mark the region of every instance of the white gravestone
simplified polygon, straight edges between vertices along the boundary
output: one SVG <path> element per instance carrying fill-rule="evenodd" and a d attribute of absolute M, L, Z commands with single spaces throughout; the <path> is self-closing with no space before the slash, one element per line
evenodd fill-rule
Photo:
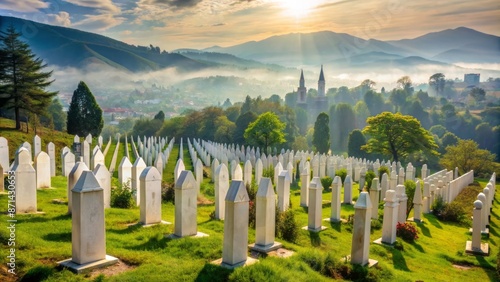
<path fill-rule="evenodd" d="M 226 206 L 224 224 L 223 252 L 222 259 L 222 265 L 233 267 L 244 264 L 247 259 L 248 233 L 249 207 L 249 199 L 246 188 L 242 181 L 233 180 L 225 198 Z"/>
<path fill-rule="evenodd" d="M 130 188 L 130 183 L 132 175 L 132 165 L 128 158 L 125 155 L 122 159 L 118 168 L 118 175 L 119 183 L 122 185 L 129 185 Z"/>
<path fill-rule="evenodd" d="M 71 191 L 83 172 L 89 170 L 85 163 L 81 161 L 75 163 L 75 164 L 69 173 L 68 177 L 67 186 L 68 207 L 68 214 L 72 214 L 72 193 Z"/>
<path fill-rule="evenodd" d="M 21 148 L 17 153 L 14 167 L 12 169 L 15 175 L 15 193 L 16 197 L 15 200 L 16 214 L 25 213 L 36 213 L 37 209 L 36 173 L 31 164 L 31 154 L 27 149 Z"/>
<path fill-rule="evenodd" d="M 319 232 L 327 227 L 321 226 L 322 216 L 322 192 L 323 188 L 319 177 L 314 177 L 309 186 L 309 193 L 308 216 L 308 223 L 307 230 L 315 232 Z"/>
<path fill-rule="evenodd" d="M 368 192 L 361 192 L 354 206 L 355 212 L 353 221 L 354 221 L 352 241 L 351 256 L 351 263 L 354 264 L 367 265 L 369 262 L 370 227 L 370 222 L 372 206 Z"/>
<path fill-rule="evenodd" d="M 50 173 L 51 177 L 57 176 L 56 175 L 56 166 L 55 151 L 55 147 L 54 143 L 50 142 L 49 142 L 47 146 L 47 151 L 50 158 Z"/>
<path fill-rule="evenodd" d="M 382 242 L 393 245 L 396 240 L 396 234 L 397 228 L 396 230 L 397 225 L 399 201 L 396 196 L 396 192 L 393 190 L 388 190 L 384 199 L 385 203 L 384 208 L 383 218 L 382 237 Z"/>
<path fill-rule="evenodd" d="M 198 185 L 191 171 L 186 170 L 181 172 L 180 176 L 175 184 L 175 216 L 174 235 L 178 237 L 192 236 L 197 234 L 197 196 L 198 192 L 197 189 Z"/>
<path fill-rule="evenodd" d="M 161 223 L 161 180 L 161 176 L 157 169 L 151 166 L 144 169 L 140 176 L 140 223 L 144 225 L 148 225 L 157 224 Z"/>
<path fill-rule="evenodd" d="M 48 154 L 42 151 L 40 151 L 37 155 L 35 159 L 36 180 L 36 187 L 39 188 L 47 188 L 51 187 L 51 179 L 50 162 L 50 158 Z"/>
<path fill-rule="evenodd" d="M 110 208 L 111 186 L 111 176 L 105 165 L 101 164 L 99 164 L 94 168 L 93 172 L 101 188 L 103 188 L 104 206 L 104 208 Z"/>
<path fill-rule="evenodd" d="M 215 218 L 220 220 L 224 220 L 225 210 L 225 200 L 229 186 L 229 175 L 227 167 L 223 162 L 216 170 L 215 177 L 214 187 L 215 193 Z"/>
<path fill-rule="evenodd" d="M 286 211 L 289 207 L 290 201 L 290 177 L 288 171 L 284 170 L 283 170 L 278 177 L 277 189 L 278 199 L 278 209 L 281 213 L 282 212 Z"/>

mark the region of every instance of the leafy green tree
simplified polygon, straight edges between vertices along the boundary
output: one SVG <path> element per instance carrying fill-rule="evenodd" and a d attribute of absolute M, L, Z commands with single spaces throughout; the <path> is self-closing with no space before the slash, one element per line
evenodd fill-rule
<path fill-rule="evenodd" d="M 412 86 L 412 81 L 410 77 L 408 76 L 403 76 L 397 80 L 397 84 L 399 88 L 400 88 L 404 91 L 409 95 L 411 95 L 412 94 L 414 90 Z"/>
<path fill-rule="evenodd" d="M 46 115 L 40 118 L 42 125 L 54 129 L 58 131 L 63 131 L 65 130 L 66 122 L 66 114 L 63 110 L 63 108 L 60 102 L 56 97 L 55 99 L 53 99 L 51 104 L 48 106 Z"/>
<path fill-rule="evenodd" d="M 250 145 L 259 146 L 265 148 L 283 143 L 286 141 L 283 131 L 285 128 L 285 124 L 279 120 L 278 116 L 271 112 L 267 112 L 260 115 L 254 122 L 250 123 L 244 134 L 245 139 Z"/>
<path fill-rule="evenodd" d="M 339 152 L 343 152 L 347 151 L 348 136 L 351 131 L 356 128 L 356 116 L 351 105 L 345 103 L 341 103 L 337 105 L 330 108 L 330 121 L 331 129 L 330 133 L 331 137 L 331 143 L 332 151 Z"/>
<path fill-rule="evenodd" d="M 233 122 L 236 122 L 237 119 L 240 114 L 240 107 L 238 106 L 229 106 L 224 112 L 224 113 L 229 120 Z"/>
<path fill-rule="evenodd" d="M 475 141 L 478 142 L 480 148 L 482 149 L 486 149 L 492 151 L 493 149 L 494 143 L 498 137 L 494 136 L 492 127 L 491 127 L 488 123 L 484 122 L 476 126 L 475 131 Z"/>
<path fill-rule="evenodd" d="M 408 97 L 409 96 L 407 92 L 402 89 L 394 89 L 391 93 L 389 100 L 391 101 L 395 108 L 395 112 L 401 112 L 402 109 L 406 102 L 406 100 Z"/>
<path fill-rule="evenodd" d="M 252 110 L 252 100 L 250 96 L 248 95 L 247 95 L 243 104 L 241 107 L 241 111 L 240 109 L 241 114 L 243 114 Z"/>
<path fill-rule="evenodd" d="M 52 103 L 52 100 L 58 93 L 44 90 L 54 82 L 50 79 L 52 72 L 44 72 L 43 70 L 47 65 L 39 58 L 35 58 L 35 54 L 31 50 L 29 45 L 20 40 L 21 33 L 16 32 L 15 28 L 11 25 L 5 32 L 0 32 L 0 108 L 13 109 L 16 123 L 16 129 L 21 129 L 21 110 L 32 115 L 41 115 L 45 114 L 48 106 Z"/>
<path fill-rule="evenodd" d="M 446 152 L 441 159 L 440 164 L 448 169 L 452 169 L 458 167 L 460 175 L 473 170 L 475 175 L 479 175 L 485 173 L 491 173 L 495 167 L 494 163 L 495 155 L 484 149 L 479 149 L 478 144 L 472 140 L 459 140 L 457 145 L 453 146 L 449 146 L 446 148 Z"/>
<path fill-rule="evenodd" d="M 432 154 L 437 155 L 437 146 L 431 134 L 421 126 L 419 121 L 413 117 L 399 114 L 399 113 L 394 114 L 389 112 L 385 112 L 376 116 L 368 118 L 367 123 L 368 125 L 363 129 L 363 133 L 371 137 L 367 143 L 361 148 L 369 152 L 377 152 L 386 155 L 391 155 L 394 161 L 399 161 L 401 157 L 405 157 L 414 152 L 424 150 Z"/>
<path fill-rule="evenodd" d="M 299 134 L 304 135 L 307 133 L 308 127 L 308 115 L 306 111 L 304 109 L 300 108 L 296 108 L 295 110 L 296 116 L 297 126 L 299 130 Z"/>
<path fill-rule="evenodd" d="M 470 90 L 469 95 L 475 99 L 475 100 L 479 102 L 479 101 L 483 101 L 485 98 L 486 93 L 484 89 L 483 88 L 475 87 Z"/>
<path fill-rule="evenodd" d="M 224 143 L 232 143 L 233 140 L 232 140 L 235 128 L 235 123 L 231 122 L 226 116 L 221 116 L 216 119 L 215 124 L 217 129 L 214 135 L 214 140 L 215 142 Z"/>
<path fill-rule="evenodd" d="M 359 128 L 360 129 L 365 127 L 366 125 L 366 120 L 370 115 L 369 109 L 364 101 L 360 100 L 355 105 L 353 109 L 355 113 L 356 119 L 356 123 L 355 128 Z"/>
<path fill-rule="evenodd" d="M 160 110 L 154 117 L 154 119 L 159 120 L 163 122 L 165 118 L 165 116 L 164 112 Z"/>
<path fill-rule="evenodd" d="M 361 158 L 366 158 L 367 156 L 366 152 L 362 150 L 362 146 L 366 145 L 366 139 L 361 130 L 357 129 L 355 129 L 349 134 L 348 145 L 348 156 L 352 157 Z"/>
<path fill-rule="evenodd" d="M 441 145 L 439 151 L 440 153 L 444 154 L 446 150 L 446 147 L 456 145 L 458 142 L 459 138 L 454 134 L 450 132 L 446 132 L 441 139 Z"/>
<path fill-rule="evenodd" d="M 254 122 L 257 118 L 256 114 L 250 111 L 251 112 L 247 112 L 243 113 L 237 118 L 235 123 L 236 127 L 234 131 L 233 140 L 234 143 L 240 144 L 244 144 L 245 142 L 244 134 L 250 123 Z"/>
<path fill-rule="evenodd" d="M 435 73 L 437 74 L 433 74 L 429 79 L 429 84 L 432 90 L 433 89 L 434 90 L 437 96 L 442 96 L 444 93 L 445 83 L 446 85 L 445 75 L 441 73 Z"/>
<path fill-rule="evenodd" d="M 320 154 L 327 153 L 330 147 L 330 137 L 329 120 L 329 116 L 323 112 L 318 115 L 314 127 L 313 141 L 312 142 L 315 147 Z"/>
<path fill-rule="evenodd" d="M 376 92 L 372 90 L 370 90 L 365 93 L 363 97 L 366 104 L 369 110 L 371 115 L 374 115 L 378 114 L 383 111 L 384 107 L 384 100 L 381 94 Z"/>
<path fill-rule="evenodd" d="M 184 125 L 186 118 L 187 117 L 179 116 L 178 117 L 174 117 L 165 121 L 163 125 L 159 131 L 157 132 L 158 136 L 167 136 L 170 138 L 174 137 L 177 139 L 179 139 L 184 136 Z"/>
<path fill-rule="evenodd" d="M 132 133 L 133 136 L 145 136 L 149 137 L 151 136 L 155 136 L 162 126 L 163 122 L 157 119 L 148 119 L 143 118 L 136 120 L 136 121 L 133 128 Z"/>
<path fill-rule="evenodd" d="M 74 91 L 67 116 L 67 132 L 70 134 L 76 134 L 80 136 L 87 136 L 90 132 L 93 136 L 97 136 L 101 133 L 104 123 L 101 109 L 87 85 L 81 80 L 76 90 Z"/>
<path fill-rule="evenodd" d="M 442 138 L 447 131 L 445 127 L 441 125 L 433 125 L 429 130 L 432 134 L 436 135 L 438 138 Z"/>

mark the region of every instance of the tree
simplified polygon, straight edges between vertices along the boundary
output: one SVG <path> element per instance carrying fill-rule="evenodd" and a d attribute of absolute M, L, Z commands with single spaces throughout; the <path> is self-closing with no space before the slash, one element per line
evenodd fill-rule
<path fill-rule="evenodd" d="M 52 128 L 58 131 L 63 131 L 65 130 L 66 122 L 66 113 L 64 113 L 63 108 L 59 100 L 60 99 L 54 98 L 51 103 L 48 107 L 47 110 L 47 114 L 46 116 L 42 116 L 40 120 L 44 126 Z"/>
<path fill-rule="evenodd" d="M 403 76 L 397 80 L 398 87 L 405 91 L 407 94 L 411 95 L 413 92 L 412 81 L 410 77 L 408 76 Z"/>
<path fill-rule="evenodd" d="M 375 115 L 378 114 L 383 111 L 384 105 L 384 100 L 381 94 L 376 92 L 372 90 L 370 90 L 365 93 L 363 97 L 366 104 L 369 110 L 371 115 Z"/>
<path fill-rule="evenodd" d="M 21 111 L 34 115 L 42 115 L 46 113 L 46 109 L 52 102 L 53 97 L 58 93 L 44 90 L 55 81 L 50 79 L 52 72 L 44 72 L 43 70 L 46 66 L 41 58 L 35 58 L 35 54 L 31 50 L 28 45 L 18 38 L 22 35 L 17 32 L 13 26 L 9 26 L 5 32 L 0 32 L 0 108 L 10 109 L 14 110 L 16 125 L 16 129 L 21 129 Z"/>
<path fill-rule="evenodd" d="M 439 152 L 444 154 L 446 150 L 446 147 L 456 145 L 458 142 L 459 138 L 454 134 L 450 132 L 446 132 L 441 139 L 441 145 L 439 151 Z"/>
<path fill-rule="evenodd" d="M 429 78 L 429 83 L 430 87 L 434 90 L 437 96 L 441 96 L 443 95 L 446 82 L 445 79 L 445 75 L 441 73 L 436 73 Z"/>
<path fill-rule="evenodd" d="M 159 111 L 154 117 L 154 119 L 159 120 L 163 122 L 165 118 L 165 115 L 163 111 Z"/>
<path fill-rule="evenodd" d="M 67 115 L 67 132 L 70 134 L 75 134 L 81 136 L 87 136 L 90 132 L 93 136 L 97 136 L 101 133 L 104 123 L 102 115 L 102 111 L 95 99 L 95 98 L 86 84 L 81 80 L 76 90 L 74 91 Z"/>
<path fill-rule="evenodd" d="M 315 147 L 320 154 L 327 153 L 330 147 L 330 139 L 329 120 L 329 116 L 323 112 L 318 115 L 314 127 L 313 141 L 312 142 Z"/>
<path fill-rule="evenodd" d="M 367 119 L 367 125 L 363 130 L 364 134 L 370 136 L 369 142 L 361 148 L 369 152 L 377 152 L 386 155 L 392 155 L 394 162 L 400 161 L 400 157 L 405 157 L 414 152 L 424 150 L 434 155 L 439 154 L 436 152 L 437 146 L 431 134 L 421 126 L 419 121 L 413 117 L 404 115 L 398 113 L 394 114 L 389 112 L 385 112 Z"/>
<path fill-rule="evenodd" d="M 459 140 L 457 146 L 449 146 L 446 148 L 446 152 L 441 159 L 440 164 L 449 169 L 453 169 L 457 166 L 460 174 L 463 174 L 473 170 L 475 175 L 486 173 L 491 173 L 494 169 L 494 163 L 495 155 L 484 149 L 479 149 L 478 144 L 472 140 Z"/>
<path fill-rule="evenodd" d="M 248 127 L 245 131 L 244 136 L 245 140 L 251 145 L 260 146 L 266 149 L 271 146 L 283 143 L 286 141 L 283 131 L 285 128 L 285 124 L 279 120 L 278 116 L 271 112 L 267 112 L 260 115 L 254 122 L 250 123 Z"/>
<path fill-rule="evenodd" d="M 347 151 L 348 136 L 351 131 L 356 128 L 356 116 L 351 105 L 345 103 L 341 103 L 337 105 L 330 108 L 330 121 L 331 129 L 330 133 L 331 137 L 331 143 L 332 151 L 339 152 L 343 152 Z"/>
<path fill-rule="evenodd" d="M 256 114 L 250 111 L 251 112 L 247 112 L 243 113 L 237 118 L 235 123 L 236 127 L 234 131 L 233 140 L 233 142 L 239 144 L 243 144 L 245 141 L 244 134 L 250 123 L 254 122 L 257 118 Z"/>
<path fill-rule="evenodd" d="M 366 158 L 367 153 L 362 150 L 362 146 L 366 145 L 366 141 L 365 137 L 361 131 L 361 130 L 357 129 L 352 131 L 349 135 L 348 144 L 348 156 L 351 157 L 362 158 Z"/>
<path fill-rule="evenodd" d="M 486 94 L 484 89 L 477 87 L 475 87 L 470 90 L 469 95 L 475 99 L 477 102 L 482 101 L 486 98 L 485 97 Z"/>
<path fill-rule="evenodd" d="M 395 112 L 401 112 L 402 110 L 402 108 L 406 102 L 407 97 L 409 96 L 407 92 L 401 89 L 394 89 L 391 93 L 389 99 L 395 107 Z"/>

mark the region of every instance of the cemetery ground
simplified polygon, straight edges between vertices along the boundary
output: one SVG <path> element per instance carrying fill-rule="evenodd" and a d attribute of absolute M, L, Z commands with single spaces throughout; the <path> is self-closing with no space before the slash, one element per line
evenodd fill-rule
<path fill-rule="evenodd" d="M 210 237 L 171 239 L 164 236 L 173 233 L 174 225 L 159 225 L 146 228 L 133 224 L 139 222 L 139 208 L 126 209 L 110 208 L 105 210 L 106 240 L 106 253 L 120 259 L 120 265 L 81 275 L 57 268 L 57 262 L 71 257 L 71 216 L 67 215 L 66 196 L 66 178 L 59 175 L 52 178 L 52 189 L 39 189 L 37 193 L 39 214 L 16 215 L 16 276 L 7 273 L 6 256 L 10 247 L 6 244 L 10 235 L 7 226 L 7 193 L 0 193 L 0 203 L 4 227 L 0 228 L 0 239 L 2 243 L 2 264 L 0 270 L 0 281 L 30 281 L 224 281 L 228 280 L 243 281 L 328 281 L 332 279 L 326 275 L 329 266 L 336 265 L 340 272 L 351 272 L 353 280 L 364 272 L 368 272 L 368 279 L 385 281 L 498 281 L 496 270 L 498 253 L 500 246 L 500 196 L 496 195 L 491 216 L 489 237 L 483 236 L 481 241 L 489 243 L 490 255 L 486 257 L 465 255 L 465 243 L 472 237 L 467 226 L 441 221 L 431 214 L 423 214 L 424 224 L 418 224 L 419 237 L 414 243 L 408 243 L 398 238 L 405 250 L 370 243 L 370 258 L 378 261 L 378 266 L 371 268 L 349 267 L 344 258 L 351 253 L 352 232 L 349 224 L 322 222 L 328 229 L 319 233 L 315 233 L 299 229 L 308 222 L 307 208 L 300 207 L 300 186 L 295 182 L 291 187 L 291 207 L 299 227 L 297 241 L 289 242 L 277 237 L 276 241 L 281 242 L 284 248 L 296 252 L 291 257 L 281 258 L 274 256 L 260 257 L 259 262 L 250 266 L 229 270 L 209 263 L 222 256 L 224 222 L 212 219 L 210 215 L 214 210 L 214 192 L 209 177 L 205 177 L 201 190 L 203 194 L 198 210 L 198 231 L 205 233 Z M 15 131 L 2 130 L 1 136 L 9 138 L 9 147 L 16 149 L 22 142 L 32 140 L 32 136 Z M 179 147 L 176 143 L 171 153 L 163 175 L 164 181 L 171 182 Z M 61 143 L 55 152 L 60 152 L 61 144 L 71 145 L 73 136 L 47 133 L 41 138 Z M 173 203 L 163 201 L 162 206 L 162 219 L 175 224 Z M 330 218 L 331 191 L 323 191 L 322 218 Z M 341 216 L 346 219 L 355 212 L 352 205 L 342 205 Z M 184 146 L 184 162 L 188 171 L 193 168 L 186 145 Z M 372 228 L 371 243 L 382 236 L 382 228 Z M 249 244 L 255 242 L 255 228 L 249 228 Z M 124 143 L 120 142 L 118 164 L 125 151 Z M 488 179 L 476 179 L 483 189 Z M 354 200 L 358 194 L 358 185 L 353 184 Z M 58 173 L 60 175 L 60 156 L 57 153 Z M 108 156 L 114 151 L 114 143 L 109 149 Z M 468 211 L 473 209 L 472 200 Z M 375 220 L 371 226 L 379 225 Z M 107 167 L 111 160 L 106 159 Z M 205 168 L 207 174 L 211 169 Z"/>

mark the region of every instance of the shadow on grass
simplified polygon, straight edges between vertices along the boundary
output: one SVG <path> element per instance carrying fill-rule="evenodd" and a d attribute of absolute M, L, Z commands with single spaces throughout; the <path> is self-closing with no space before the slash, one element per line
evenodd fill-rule
<path fill-rule="evenodd" d="M 410 271 L 406 263 L 406 261 L 404 257 L 401 252 L 401 251 L 394 249 L 392 251 L 392 256 L 394 268 L 399 270 L 406 271 Z"/>
<path fill-rule="evenodd" d="M 149 240 L 139 245 L 130 246 L 128 247 L 124 247 L 125 249 L 134 250 L 141 250 L 139 251 L 148 250 L 165 249 L 170 241 L 173 239 L 165 238 L 163 236 L 159 237 L 155 236 L 156 237 L 150 237 Z"/>
<path fill-rule="evenodd" d="M 330 224 L 331 228 L 339 232 L 341 232 L 342 227 L 340 226 L 342 226 L 342 222 L 334 222 L 330 221 Z"/>
<path fill-rule="evenodd" d="M 40 223 L 52 221 L 67 220 L 71 220 L 71 215 L 67 214 L 63 214 L 65 215 L 61 215 L 53 217 L 49 217 L 42 215 L 43 216 L 39 216 L 21 217 L 17 217 L 19 218 L 18 222 L 35 223 Z"/>
<path fill-rule="evenodd" d="M 475 255 L 477 262 L 478 260 L 479 265 L 483 268 L 490 279 L 490 281 L 498 281 L 498 276 L 495 270 L 496 270 L 495 266 L 489 263 L 483 256 L 477 255 L 476 257 Z"/>
<path fill-rule="evenodd" d="M 49 241 L 62 242 L 71 242 L 72 238 L 71 232 L 65 232 L 61 233 L 50 233 L 43 236 L 42 235 L 42 239 Z"/>
<path fill-rule="evenodd" d="M 422 253 L 426 253 L 422 246 L 414 241 L 415 242 L 411 243 L 412 246 L 420 252 Z"/>
<path fill-rule="evenodd" d="M 498 220 L 499 218 L 500 220 L 500 216 L 496 214 L 494 210 L 490 212 L 490 216 L 496 217 L 494 218 Z"/>
<path fill-rule="evenodd" d="M 321 245 L 321 239 L 318 232 L 309 231 L 310 241 L 311 239 L 311 245 L 316 247 Z"/>
<path fill-rule="evenodd" d="M 432 238 L 432 236 L 429 229 L 425 224 L 426 223 L 421 223 L 416 225 L 419 227 L 420 227 L 420 229 L 423 235 L 427 237 Z"/>
<path fill-rule="evenodd" d="M 443 229 L 443 228 L 436 217 L 434 215 L 430 214 L 428 214 L 427 216 L 426 214 L 426 219 L 433 225 L 437 228 L 442 229 Z"/>
<path fill-rule="evenodd" d="M 216 281 L 228 281 L 229 279 L 229 275 L 234 271 L 226 268 L 215 265 L 214 264 L 206 263 L 204 267 L 203 267 L 194 281 L 198 282 L 202 282 L 207 281 L 207 282 Z"/>
<path fill-rule="evenodd" d="M 133 232 L 139 229 L 143 228 L 141 224 L 137 223 L 139 224 L 134 224 L 127 227 L 128 228 L 120 229 L 108 229 L 107 232 L 109 232 L 117 234 L 128 234 Z"/>

